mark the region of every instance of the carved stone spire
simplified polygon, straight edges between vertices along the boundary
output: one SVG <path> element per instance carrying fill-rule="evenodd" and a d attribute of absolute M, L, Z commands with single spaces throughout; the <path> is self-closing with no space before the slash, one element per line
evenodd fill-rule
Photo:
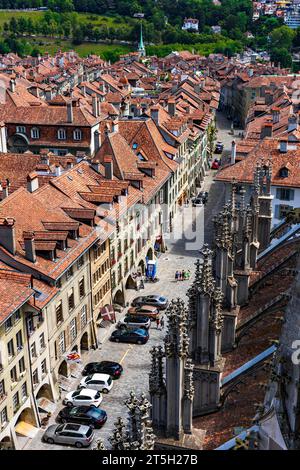
<path fill-rule="evenodd" d="M 165 351 L 167 357 L 176 357 L 183 358 L 188 355 L 188 350 L 189 342 L 187 324 L 188 326 L 188 312 L 182 299 L 178 298 L 177 300 L 172 300 L 166 312 L 168 319 L 168 330 L 167 334 L 165 338 Z"/>
<path fill-rule="evenodd" d="M 149 419 L 149 413 L 151 406 L 150 402 L 146 398 L 144 394 L 142 394 L 139 400 L 133 392 L 130 392 L 130 398 L 124 402 L 128 409 L 128 421 L 127 428 L 122 418 L 118 418 L 117 423 L 116 421 L 112 437 L 109 438 L 113 450 L 152 450 L 154 447 L 154 441 L 155 437 L 152 431 L 151 421 Z"/>
<path fill-rule="evenodd" d="M 200 273 L 199 278 L 199 293 L 211 295 L 213 291 L 215 286 L 215 282 L 213 277 L 212 268 L 212 256 L 213 252 L 209 248 L 207 244 L 204 244 L 201 253 L 203 257 L 203 262 Z"/>

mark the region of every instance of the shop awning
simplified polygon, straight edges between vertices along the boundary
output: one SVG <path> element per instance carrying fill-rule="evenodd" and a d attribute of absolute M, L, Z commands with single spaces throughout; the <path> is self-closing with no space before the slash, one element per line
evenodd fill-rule
<path fill-rule="evenodd" d="M 35 437 L 39 430 L 38 428 L 24 421 L 19 421 L 15 427 L 15 432 L 18 434 L 32 439 L 33 438 Z"/>
<path fill-rule="evenodd" d="M 54 412 L 56 407 L 54 403 L 48 399 L 44 397 L 41 397 L 37 399 L 37 401 L 38 407 L 41 412 L 47 412 L 52 413 Z"/>

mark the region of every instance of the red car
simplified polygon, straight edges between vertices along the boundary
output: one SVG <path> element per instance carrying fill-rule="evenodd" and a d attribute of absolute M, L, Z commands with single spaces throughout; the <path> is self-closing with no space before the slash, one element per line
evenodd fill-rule
<path fill-rule="evenodd" d="M 220 163 L 219 165 L 219 161 L 216 160 L 212 163 L 211 168 L 212 169 L 216 170 L 219 169 Z"/>

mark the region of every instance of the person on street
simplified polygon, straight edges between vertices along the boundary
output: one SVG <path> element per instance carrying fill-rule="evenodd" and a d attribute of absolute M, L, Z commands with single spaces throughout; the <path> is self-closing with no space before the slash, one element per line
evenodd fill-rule
<path fill-rule="evenodd" d="M 185 280 L 185 270 L 182 270 L 181 277 L 182 280 Z"/>
<path fill-rule="evenodd" d="M 159 329 L 160 324 L 160 320 L 158 316 L 156 319 L 157 330 L 158 329 Z"/>
<path fill-rule="evenodd" d="M 177 282 L 179 278 L 179 273 L 177 270 L 175 273 L 175 281 Z"/>
<path fill-rule="evenodd" d="M 162 330 L 164 329 L 164 317 L 162 317 L 160 321 L 160 325 Z"/>

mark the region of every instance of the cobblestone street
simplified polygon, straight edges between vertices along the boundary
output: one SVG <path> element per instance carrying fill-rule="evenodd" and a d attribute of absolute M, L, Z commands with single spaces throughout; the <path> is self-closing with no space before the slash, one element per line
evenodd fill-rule
<path fill-rule="evenodd" d="M 174 276 L 176 270 L 189 269 L 193 275 L 195 262 L 203 243 L 211 240 L 212 217 L 220 208 L 223 203 L 223 196 L 219 189 L 218 184 L 213 181 L 214 172 L 210 171 L 206 177 L 201 189 L 209 192 L 209 199 L 205 208 L 192 208 L 191 203 L 186 207 L 181 208 L 177 213 L 173 232 L 166 242 L 168 250 L 158 258 L 158 276 L 160 280 L 158 283 L 145 283 L 145 289 L 141 291 L 142 295 L 158 293 L 166 296 L 170 299 L 180 297 L 187 301 L 186 293 L 191 281 L 175 281 Z M 153 346 L 161 344 L 165 331 L 158 330 L 153 322 L 150 329 L 150 339 L 147 344 L 143 346 L 109 342 L 108 338 L 115 326 L 105 329 L 99 329 L 99 349 L 90 351 L 83 356 L 83 363 L 108 359 L 121 363 L 124 369 L 122 377 L 114 383 L 113 388 L 109 394 L 103 396 L 101 407 L 107 412 L 108 418 L 103 428 L 95 431 L 96 438 L 101 437 L 106 445 L 109 445 L 108 439 L 118 416 L 124 416 L 126 409 L 123 403 L 128 397 L 131 390 L 138 394 L 142 392 L 148 393 L 148 375 L 150 368 L 150 350 Z M 27 443 L 26 449 L 34 450 L 57 449 L 75 449 L 71 447 L 45 444 L 41 440 L 44 430 L 40 429 L 36 437 Z M 49 424 L 54 423 L 56 417 L 63 405 L 59 402 L 54 413 L 50 419 Z M 81 377 L 79 373 L 77 378 L 70 379 L 71 390 L 76 389 Z M 127 296 L 129 302 L 140 293 L 130 289 Z M 182 238 L 182 226 L 184 230 L 184 235 Z M 118 318 L 124 314 L 118 314 Z"/>

